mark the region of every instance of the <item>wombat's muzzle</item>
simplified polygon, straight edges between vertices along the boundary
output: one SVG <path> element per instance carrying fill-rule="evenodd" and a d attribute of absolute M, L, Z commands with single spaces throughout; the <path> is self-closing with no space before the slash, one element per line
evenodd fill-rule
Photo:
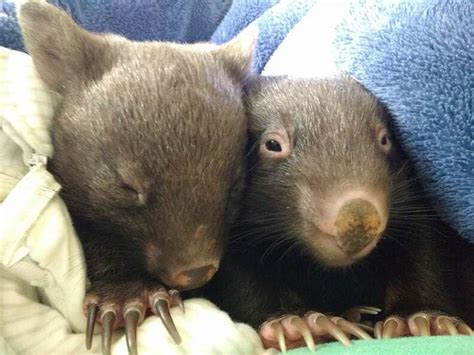
<path fill-rule="evenodd" d="M 338 245 L 346 254 L 353 255 L 362 251 L 365 247 L 378 238 L 381 232 L 380 228 L 382 224 L 382 218 L 373 204 L 361 198 L 355 198 L 345 203 L 339 210 L 334 224 L 337 230 L 335 237 Z"/>
<path fill-rule="evenodd" d="M 218 269 L 219 263 L 215 261 L 215 263 L 188 269 L 181 271 L 175 273 L 165 280 L 169 287 L 173 287 L 180 290 L 189 290 L 197 288 L 202 286 L 210 280 L 214 275 Z"/>

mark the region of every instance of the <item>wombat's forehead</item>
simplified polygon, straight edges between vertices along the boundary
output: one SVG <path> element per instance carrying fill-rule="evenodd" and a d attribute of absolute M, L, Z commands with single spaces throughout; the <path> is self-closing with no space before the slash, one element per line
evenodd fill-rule
<path fill-rule="evenodd" d="M 360 88 L 352 86 L 343 89 L 316 82 L 295 82 L 281 84 L 264 88 L 261 95 L 250 101 L 252 109 L 251 126 L 265 129 L 270 126 L 283 126 L 290 127 L 309 137 L 318 138 L 322 133 L 336 135 L 345 132 L 353 132 L 370 130 L 383 120 L 375 99 L 364 92 Z"/>

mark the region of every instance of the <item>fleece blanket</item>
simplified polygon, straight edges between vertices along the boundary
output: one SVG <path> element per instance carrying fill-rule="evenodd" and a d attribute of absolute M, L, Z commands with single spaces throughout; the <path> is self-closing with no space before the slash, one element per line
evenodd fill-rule
<path fill-rule="evenodd" d="M 73 17 L 76 22 L 86 29 L 97 32 L 111 32 L 122 35 L 132 40 L 162 40 L 184 42 L 192 42 L 208 40 L 225 15 L 231 5 L 232 0 L 211 1 L 207 0 L 136 0 L 132 1 L 98 0 L 77 1 L 73 0 L 50 0 L 49 2 L 64 9 Z M 25 0 L 1 0 L 0 5 L 0 45 L 11 49 L 20 50 L 24 49 L 16 17 L 16 4 Z"/>
<path fill-rule="evenodd" d="M 85 317 L 82 312 L 86 283 L 85 264 L 81 247 L 66 207 L 58 193 L 62 188 L 46 168 L 47 162 L 53 151 L 50 136 L 51 119 L 60 100 L 58 96 L 49 91 L 37 76 L 31 59 L 27 54 L 0 47 L 0 354 L 28 353 L 33 354 L 74 354 L 85 353 Z M 139 353 L 190 354 L 262 354 L 263 349 L 257 333 L 249 326 L 232 322 L 228 315 L 206 300 L 194 299 L 185 301 L 186 314 L 182 314 L 179 309 L 172 309 L 171 313 L 183 339 L 182 345 L 176 346 L 158 317 L 150 317 L 138 328 Z M 122 331 L 116 331 L 112 354 L 127 354 L 127 345 Z M 92 353 L 100 352 L 100 333 L 94 336 Z"/>

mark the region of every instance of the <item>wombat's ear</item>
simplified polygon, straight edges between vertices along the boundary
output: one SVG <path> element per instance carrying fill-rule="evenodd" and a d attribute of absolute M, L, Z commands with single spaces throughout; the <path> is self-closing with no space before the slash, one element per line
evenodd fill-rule
<path fill-rule="evenodd" d="M 100 38 L 80 28 L 73 21 L 65 12 L 56 7 L 43 2 L 28 2 L 20 7 L 19 20 L 26 48 L 29 53 L 42 80 L 53 90 L 62 93 L 69 82 L 79 78 L 85 78 L 97 75 L 102 71 L 98 62 L 104 51 L 104 45 Z"/>
<path fill-rule="evenodd" d="M 258 26 L 250 26 L 250 27 L 240 33 L 240 34 L 230 41 L 216 48 L 214 53 L 224 61 L 225 68 L 229 71 L 230 74 L 240 82 L 245 82 L 248 77 L 252 74 L 252 65 L 253 57 L 258 36 Z"/>

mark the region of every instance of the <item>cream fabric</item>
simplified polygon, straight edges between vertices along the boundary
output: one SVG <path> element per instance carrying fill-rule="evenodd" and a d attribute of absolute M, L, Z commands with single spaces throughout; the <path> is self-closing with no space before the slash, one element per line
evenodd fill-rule
<path fill-rule="evenodd" d="M 74 354 L 85 353 L 85 318 L 82 311 L 86 282 L 85 265 L 81 247 L 66 207 L 59 195 L 60 185 L 46 169 L 47 159 L 53 152 L 49 130 L 54 110 L 59 101 L 59 97 L 47 89 L 37 76 L 30 57 L 23 53 L 0 47 L 0 279 L 0 353 L 63 354 Z M 139 354 L 258 354 L 263 352 L 258 336 L 254 330 L 246 325 L 233 323 L 226 314 L 207 301 L 200 299 L 185 301 L 187 311 L 184 316 L 178 308 L 171 311 L 184 342 L 178 347 L 171 340 L 158 317 L 150 317 L 139 329 Z M 113 354 L 127 354 L 123 333 L 116 332 Z M 100 352 L 100 335 L 96 333 L 93 344 L 93 352 Z"/>

